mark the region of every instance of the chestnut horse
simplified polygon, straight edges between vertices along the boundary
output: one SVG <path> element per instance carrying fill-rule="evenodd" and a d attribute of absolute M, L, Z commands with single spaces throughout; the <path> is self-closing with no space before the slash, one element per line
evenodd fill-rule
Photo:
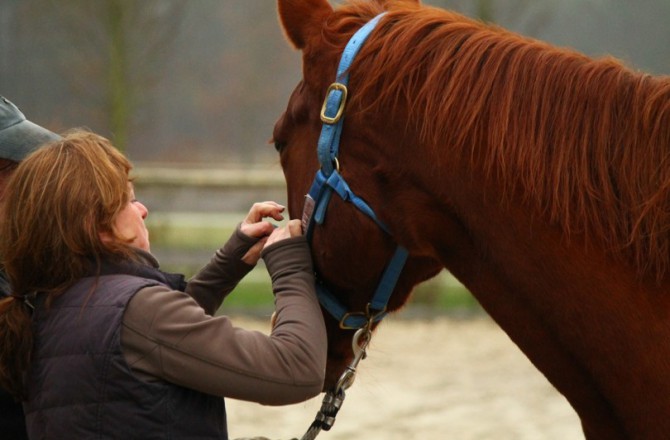
<path fill-rule="evenodd" d="M 363 312 L 396 245 L 406 248 L 409 255 L 389 302 L 388 311 L 398 310 L 407 300 L 413 287 L 445 267 L 471 291 L 481 305 L 578 412 L 587 439 L 661 439 L 670 433 L 670 79 L 635 72 L 608 58 L 596 60 L 414 1 L 356 0 L 334 8 L 325 0 L 278 0 L 280 20 L 289 42 L 303 53 L 303 75 L 273 133 L 287 183 L 290 216 L 300 218 L 304 198 L 320 165 L 315 150 L 323 124 L 319 114 L 345 45 L 356 31 L 379 14 L 386 11 L 352 63 L 337 168 L 353 192 L 373 209 L 386 231 L 345 200 L 333 196 L 322 224 L 314 229 L 312 244 L 315 267 L 323 283 L 349 310 Z M 326 387 L 331 387 L 352 357 L 351 330 L 343 330 L 328 316 L 329 356 Z"/>

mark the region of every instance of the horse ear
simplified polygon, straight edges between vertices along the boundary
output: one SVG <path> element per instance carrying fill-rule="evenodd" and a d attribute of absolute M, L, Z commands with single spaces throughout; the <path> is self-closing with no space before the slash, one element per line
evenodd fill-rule
<path fill-rule="evenodd" d="M 288 39 L 297 49 L 301 49 L 305 48 L 310 38 L 314 35 L 318 35 L 321 31 L 323 20 L 333 12 L 333 9 L 327 0 L 278 0 L 278 9 L 280 21 L 284 31 Z"/>

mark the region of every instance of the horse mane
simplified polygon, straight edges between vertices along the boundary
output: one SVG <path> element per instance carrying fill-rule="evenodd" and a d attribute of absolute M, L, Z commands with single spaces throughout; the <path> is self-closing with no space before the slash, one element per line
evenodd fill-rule
<path fill-rule="evenodd" d="M 394 108 L 409 109 L 398 118 L 419 131 L 421 140 L 439 151 L 436 163 L 467 161 L 482 167 L 489 179 L 495 179 L 507 196 L 519 193 L 553 224 L 559 225 L 567 236 L 581 235 L 589 242 L 595 240 L 611 252 L 635 264 L 639 273 L 652 273 L 661 280 L 670 263 L 670 77 L 655 77 L 628 69 L 613 58 L 593 59 L 571 50 L 557 48 L 451 12 L 403 1 L 353 1 L 340 7 L 326 25 L 323 35 L 336 58 L 355 29 L 385 9 L 389 10 L 351 67 L 353 93 L 348 107 L 387 113 Z"/>

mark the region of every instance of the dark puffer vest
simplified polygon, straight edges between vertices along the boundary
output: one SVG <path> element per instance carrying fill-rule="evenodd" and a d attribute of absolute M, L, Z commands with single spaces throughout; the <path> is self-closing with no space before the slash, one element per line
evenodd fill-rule
<path fill-rule="evenodd" d="M 138 272 L 107 267 L 105 276 L 83 278 L 65 293 L 54 300 L 52 306 L 47 309 L 38 300 L 33 317 L 35 348 L 33 355 L 33 366 L 28 379 L 28 400 L 24 405 L 29 436 L 32 440 L 43 439 L 227 439 L 224 399 L 181 387 L 159 379 L 149 382 L 136 377 L 124 359 L 121 347 L 121 329 L 124 310 L 135 293 L 143 287 L 160 284 L 171 284 L 162 273 L 152 268 L 142 267 L 142 277 L 124 274 Z"/>

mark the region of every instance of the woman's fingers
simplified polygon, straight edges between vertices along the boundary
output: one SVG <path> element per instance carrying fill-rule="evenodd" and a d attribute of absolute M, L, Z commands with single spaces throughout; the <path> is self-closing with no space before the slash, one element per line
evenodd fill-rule
<path fill-rule="evenodd" d="M 265 218 L 271 218 L 277 221 L 281 221 L 284 217 L 281 213 L 285 210 L 284 206 L 272 201 L 263 202 L 255 203 L 253 204 L 247 216 L 243 221 L 241 227 L 241 231 L 245 234 L 251 237 L 263 237 L 269 235 L 274 230 L 274 226 L 270 223 L 262 220 Z"/>
<path fill-rule="evenodd" d="M 276 228 L 270 235 L 265 243 L 265 247 L 285 239 L 297 236 L 302 235 L 301 223 L 300 220 L 295 219 L 289 221 L 284 227 Z"/>
<path fill-rule="evenodd" d="M 289 230 L 291 238 L 292 237 L 303 235 L 301 220 L 295 219 L 287 222 L 287 227 Z"/>
<path fill-rule="evenodd" d="M 275 228 L 275 226 L 269 222 L 265 221 L 249 224 L 242 223 L 241 230 L 247 236 L 256 238 L 260 237 L 264 237 L 272 233 Z"/>
<path fill-rule="evenodd" d="M 255 203 L 253 204 L 244 222 L 251 223 L 255 223 L 261 221 L 263 218 L 270 217 L 278 221 L 283 220 L 281 213 L 285 210 L 284 206 L 272 201 Z"/>

